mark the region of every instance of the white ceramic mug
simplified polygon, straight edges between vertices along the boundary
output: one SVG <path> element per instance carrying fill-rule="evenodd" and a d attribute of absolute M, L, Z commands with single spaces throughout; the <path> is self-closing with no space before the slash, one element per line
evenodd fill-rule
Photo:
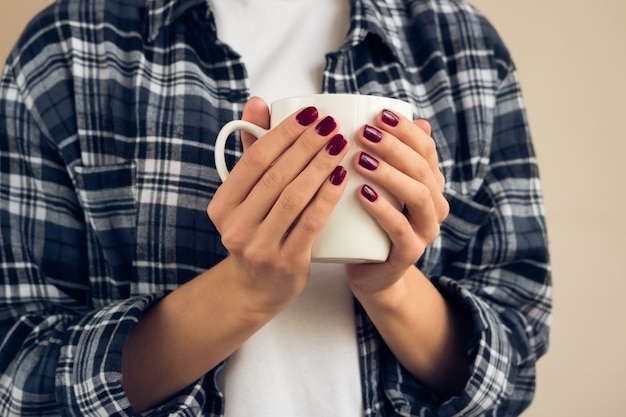
<path fill-rule="evenodd" d="M 316 240 L 312 249 L 312 258 L 314 262 L 358 263 L 371 262 L 384 262 L 388 257 L 391 245 L 387 234 L 369 214 L 358 200 L 357 194 L 366 180 L 353 169 L 353 156 L 362 150 L 356 136 L 365 123 L 375 126 L 377 114 L 385 108 L 412 120 L 412 109 L 409 103 L 395 99 L 377 96 L 350 94 L 319 94 L 280 99 L 271 104 L 270 130 L 297 110 L 307 106 L 316 106 L 321 117 L 330 115 L 338 122 L 339 130 L 351 143 L 350 150 L 343 160 L 342 164 L 348 172 L 348 181 L 345 191 Z M 237 120 L 227 123 L 219 132 L 215 145 L 215 163 L 220 178 L 224 181 L 229 174 L 225 161 L 224 153 L 226 140 L 234 131 L 243 130 L 257 137 L 264 135 L 269 131 L 246 121 Z M 401 202 L 384 190 L 377 187 L 376 191 L 400 208 Z"/>

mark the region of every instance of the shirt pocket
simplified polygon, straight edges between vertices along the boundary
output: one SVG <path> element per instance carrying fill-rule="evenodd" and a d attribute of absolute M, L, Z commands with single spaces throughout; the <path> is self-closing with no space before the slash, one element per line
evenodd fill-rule
<path fill-rule="evenodd" d="M 104 299 L 114 299 L 118 296 L 127 296 L 127 294 L 111 294 L 110 291 L 127 293 L 132 276 L 137 242 L 136 229 L 137 197 L 136 162 L 128 162 L 119 164 L 100 166 L 76 166 L 74 170 L 79 199 L 83 208 L 88 236 L 90 273 L 95 277 L 110 278 L 123 287 L 102 289 L 108 294 L 100 294 Z M 111 283 L 109 279 L 102 279 L 103 283 L 107 281 Z"/>

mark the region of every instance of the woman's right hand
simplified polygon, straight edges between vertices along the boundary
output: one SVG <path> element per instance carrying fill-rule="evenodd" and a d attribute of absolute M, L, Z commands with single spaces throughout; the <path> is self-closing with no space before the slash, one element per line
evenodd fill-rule
<path fill-rule="evenodd" d="M 342 147 L 332 120 L 321 117 L 311 108 L 297 112 L 258 140 L 244 134 L 244 154 L 225 182 L 219 187 L 207 209 L 231 255 L 223 261 L 181 286 L 147 309 L 132 330 L 124 349 L 123 362 L 123 387 L 136 412 L 141 412 L 162 402 L 195 381 L 230 355 L 269 320 L 297 298 L 308 280 L 313 242 L 345 188 L 338 176 L 333 174 L 348 148 L 347 144 Z M 269 127 L 269 110 L 261 99 L 251 99 L 245 107 L 243 119 L 265 128 Z"/>
<path fill-rule="evenodd" d="M 230 277 L 248 290 L 252 301 L 256 301 L 259 308 L 280 310 L 290 304 L 302 291 L 309 277 L 312 245 L 345 188 L 345 170 L 338 165 L 349 147 L 347 140 L 337 133 L 339 128 L 331 116 L 321 117 L 315 108 L 307 107 L 296 112 L 265 135 L 255 140 L 248 135 L 243 135 L 244 153 L 224 183 L 219 187 L 207 209 L 209 216 L 222 236 L 222 242 L 229 252 Z M 243 118 L 264 127 L 269 126 L 269 113 L 266 105 L 261 99 L 253 98 L 246 105 Z"/>

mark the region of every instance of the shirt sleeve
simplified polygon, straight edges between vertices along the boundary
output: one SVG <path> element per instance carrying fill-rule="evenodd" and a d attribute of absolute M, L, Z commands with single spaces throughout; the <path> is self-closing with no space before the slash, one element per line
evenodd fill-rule
<path fill-rule="evenodd" d="M 547 351 L 552 299 L 550 265 L 541 186 L 518 81 L 514 67 L 511 63 L 506 69 L 497 93 L 487 156 L 476 193 L 464 194 L 450 190 L 445 191 L 451 207 L 450 215 L 442 225 L 441 236 L 429 250 L 440 255 L 428 258 L 422 266 L 442 293 L 470 314 L 472 320 L 473 332 L 468 351 L 471 376 L 463 391 L 451 398 L 439 398 L 415 380 L 389 355 L 383 355 L 383 371 L 387 376 L 386 391 L 397 409 L 403 407 L 407 415 L 467 416 L 518 416 L 532 401 L 535 388 L 535 367 L 537 360 Z"/>
<path fill-rule="evenodd" d="M 551 273 L 541 185 L 517 74 L 511 61 L 500 67 L 503 77 L 496 94 L 494 115 L 489 154 L 489 164 L 481 185 L 471 199 L 450 195 L 451 206 L 461 206 L 452 210 L 453 213 L 466 213 L 465 219 L 453 215 L 449 220 L 447 232 L 448 242 L 454 242 L 453 236 L 472 235 L 465 249 L 454 256 L 437 283 L 442 290 L 470 311 L 473 319 L 474 333 L 470 348 L 471 378 L 462 395 L 447 402 L 441 408 L 441 415 L 466 415 L 517 415 L 527 408 L 534 396 L 537 360 L 547 351 L 552 302 Z"/>
<path fill-rule="evenodd" d="M 134 414 L 121 385 L 123 348 L 131 328 L 139 319 L 142 312 L 165 294 L 157 294 L 134 297 L 111 295 L 112 302 L 104 306 L 92 298 L 92 292 L 109 278 L 93 275 L 85 222 L 75 187 L 64 160 L 64 146 L 52 142 L 52 137 L 71 137 L 60 134 L 72 130 L 71 105 L 62 101 L 71 91 L 71 77 L 67 69 L 61 70 L 48 41 L 42 50 L 41 39 L 35 39 L 19 58 L 15 52 L 7 64 L 0 85 L 0 396 L 0 416 L 34 415 L 41 416 L 130 416 Z M 205 400 L 206 377 L 147 415 L 189 416 L 198 414 Z M 38 78 L 37 87 L 42 94 L 34 94 L 29 86 L 30 78 Z M 101 288 L 117 288 L 102 284 Z"/>

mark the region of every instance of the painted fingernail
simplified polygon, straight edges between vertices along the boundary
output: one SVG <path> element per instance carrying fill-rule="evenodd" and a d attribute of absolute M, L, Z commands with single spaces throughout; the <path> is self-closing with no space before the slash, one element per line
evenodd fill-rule
<path fill-rule="evenodd" d="M 315 128 L 315 131 L 321 136 L 326 136 L 332 132 L 335 128 L 337 125 L 335 121 L 331 116 L 326 116 L 323 120 L 319 122 Z"/>
<path fill-rule="evenodd" d="M 347 141 L 342 134 L 337 134 L 327 143 L 326 150 L 329 155 L 335 156 L 339 154 L 346 147 Z"/>
<path fill-rule="evenodd" d="M 334 169 L 329 178 L 330 182 L 334 185 L 337 186 L 341 184 L 344 180 L 346 176 L 347 172 L 345 168 L 343 166 L 339 165 Z"/>
<path fill-rule="evenodd" d="M 361 152 L 359 158 L 358 162 L 359 164 L 360 165 L 366 169 L 371 171 L 376 170 L 379 166 L 379 162 L 377 159 L 370 155 L 364 152 Z"/>
<path fill-rule="evenodd" d="M 381 118 L 383 123 L 393 127 L 397 126 L 399 122 L 399 118 L 396 114 L 391 111 L 387 109 L 384 109 L 382 113 L 382 117 Z"/>
<path fill-rule="evenodd" d="M 375 202 L 378 198 L 378 194 L 370 187 L 367 185 L 363 185 L 361 188 L 361 195 L 363 195 L 367 200 L 371 202 Z"/>
<path fill-rule="evenodd" d="M 363 136 L 370 141 L 373 142 L 377 143 L 381 141 L 383 137 L 382 132 L 375 128 L 369 125 L 365 125 L 364 129 Z"/>
<path fill-rule="evenodd" d="M 304 126 L 308 126 L 314 122 L 318 117 L 318 112 L 317 108 L 313 106 L 309 106 L 300 111 L 296 116 L 296 119 L 300 125 Z"/>

